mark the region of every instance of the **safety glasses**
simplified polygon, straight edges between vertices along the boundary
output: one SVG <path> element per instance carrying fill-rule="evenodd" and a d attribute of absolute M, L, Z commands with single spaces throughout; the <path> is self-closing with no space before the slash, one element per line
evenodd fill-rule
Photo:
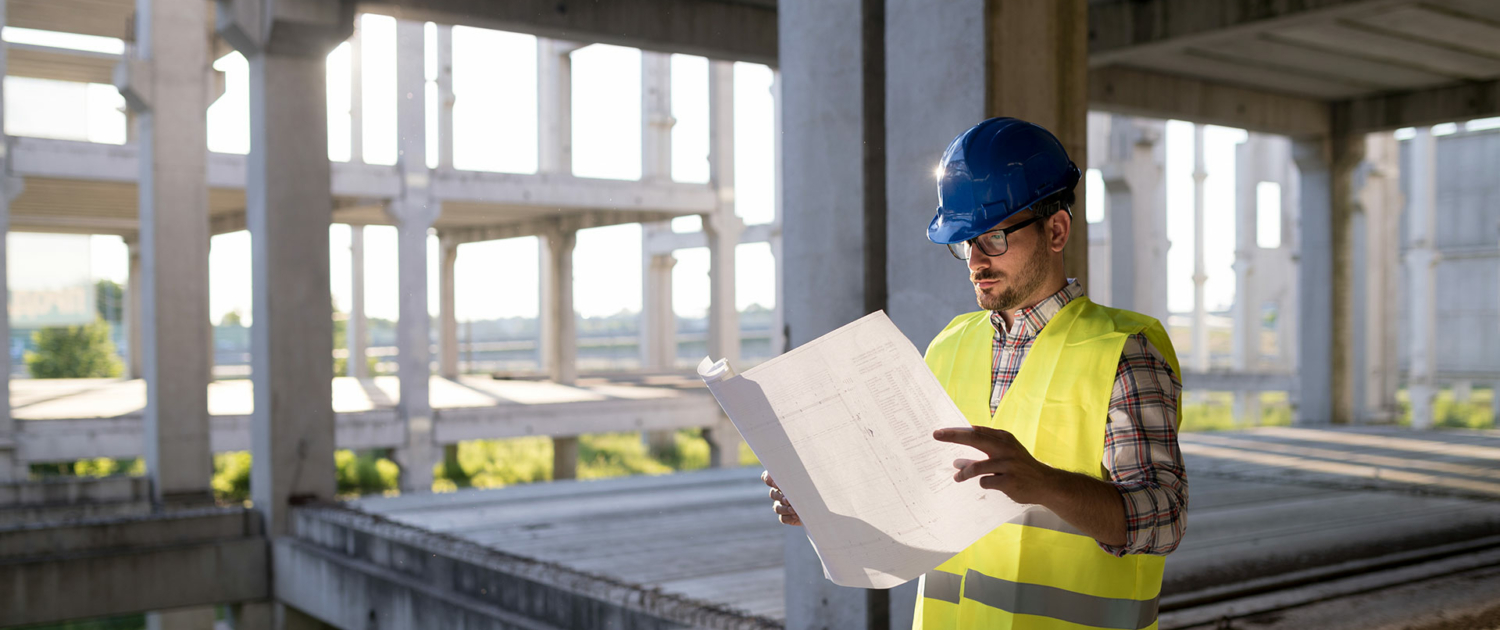
<path fill-rule="evenodd" d="M 1008 235 L 1037 222 L 1039 218 L 1034 217 L 1027 220 L 1006 228 L 992 230 L 967 241 L 948 244 L 947 247 L 954 257 L 962 261 L 968 261 L 972 251 L 976 246 L 987 257 L 996 257 L 1004 254 L 1008 249 Z"/>

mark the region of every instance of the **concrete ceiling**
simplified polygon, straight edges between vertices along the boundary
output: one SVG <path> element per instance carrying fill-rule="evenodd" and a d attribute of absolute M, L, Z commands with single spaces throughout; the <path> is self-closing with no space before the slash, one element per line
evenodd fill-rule
<path fill-rule="evenodd" d="M 1250 14 L 1249 3 L 1103 0 L 1091 3 L 1091 67 L 1122 66 L 1328 101 L 1419 90 L 1500 78 L 1500 2 L 1493 0 L 1310 0 L 1301 4 L 1319 8 L 1297 11 L 1264 8 L 1260 14 Z M 1258 3 L 1269 6 L 1300 3 Z M 1234 14 L 1235 5 L 1245 14 Z"/>

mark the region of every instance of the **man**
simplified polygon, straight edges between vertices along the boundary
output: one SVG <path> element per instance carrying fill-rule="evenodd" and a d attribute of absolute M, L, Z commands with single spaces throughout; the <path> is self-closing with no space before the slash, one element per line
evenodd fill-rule
<path fill-rule="evenodd" d="M 981 311 L 956 317 L 928 346 L 926 362 L 973 426 L 937 430 L 934 439 L 975 447 L 982 456 L 954 461 L 956 483 L 971 479 L 1020 503 L 1042 506 L 997 529 L 920 579 L 915 628 L 1155 628 L 1164 557 L 1176 548 L 1185 528 L 1187 484 L 1176 436 L 1181 388 L 1176 356 L 1162 324 L 1144 315 L 1095 305 L 1084 296 L 1082 285 L 1064 276 L 1062 251 L 1070 235 L 1074 189 L 1081 175 L 1054 136 L 1037 125 L 1005 117 L 983 121 L 954 140 L 944 153 L 939 173 L 939 205 L 927 236 L 966 262 Z M 801 525 L 793 505 L 768 475 L 763 475 L 782 523 Z"/>

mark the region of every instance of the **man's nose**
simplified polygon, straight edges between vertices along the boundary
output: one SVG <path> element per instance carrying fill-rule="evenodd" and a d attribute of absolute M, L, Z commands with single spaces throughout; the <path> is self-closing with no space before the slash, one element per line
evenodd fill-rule
<path fill-rule="evenodd" d="M 971 247 L 967 264 L 972 274 L 982 270 L 987 269 L 990 265 L 990 259 L 977 247 Z"/>

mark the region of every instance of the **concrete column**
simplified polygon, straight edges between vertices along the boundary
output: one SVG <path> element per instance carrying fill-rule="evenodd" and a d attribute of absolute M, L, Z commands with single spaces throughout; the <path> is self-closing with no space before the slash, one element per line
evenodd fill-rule
<path fill-rule="evenodd" d="M 350 225 L 351 241 L 351 306 L 346 328 L 346 346 L 348 353 L 346 364 L 347 375 L 356 378 L 369 378 L 367 352 L 368 344 L 367 321 L 365 309 L 364 225 Z"/>
<path fill-rule="evenodd" d="M 207 388 L 211 375 L 211 333 L 208 306 L 208 195 L 206 177 L 206 110 L 208 103 L 208 39 L 181 35 L 201 31 L 208 20 L 203 2 L 196 0 L 138 0 L 134 48 L 116 71 L 116 83 L 130 108 L 136 112 L 139 129 L 139 216 L 140 228 L 142 372 L 147 384 L 144 446 L 146 465 L 153 482 L 153 500 L 158 504 L 210 502 L 213 469 L 209 440 Z"/>
<path fill-rule="evenodd" d="M 1244 373 L 1258 370 L 1260 366 L 1260 304 L 1256 289 L 1258 281 L 1255 268 L 1257 243 L 1258 190 L 1265 151 L 1263 137 L 1252 133 L 1245 142 L 1236 147 L 1236 197 L 1235 214 L 1236 236 L 1234 269 L 1236 276 L 1236 292 L 1233 307 L 1232 366 L 1235 371 Z M 1233 416 L 1237 423 L 1254 424 L 1260 419 L 1259 391 L 1242 390 L 1235 392 Z"/>
<path fill-rule="evenodd" d="M 776 267 L 774 296 L 775 302 L 772 318 L 772 328 L 770 336 L 770 352 L 772 357 L 784 353 L 787 349 L 784 248 L 782 233 L 784 218 L 783 118 L 782 101 L 782 79 L 780 70 L 773 69 L 771 89 L 773 101 L 773 125 L 774 229 L 770 239 L 770 246 Z"/>
<path fill-rule="evenodd" d="M 1347 423 L 1352 415 L 1353 396 L 1349 371 L 1352 334 L 1350 327 L 1350 291 L 1349 220 L 1352 204 L 1352 174 L 1363 154 L 1363 138 L 1355 142 L 1344 135 L 1330 139 L 1296 141 L 1293 152 L 1300 174 L 1300 230 L 1298 268 L 1297 384 L 1299 388 L 1295 421 L 1300 424 Z"/>
<path fill-rule="evenodd" d="M 572 174 L 571 136 L 571 66 L 570 53 L 578 48 L 577 44 L 548 38 L 537 38 L 538 49 L 539 173 Z"/>
<path fill-rule="evenodd" d="M 458 358 L 459 350 L 456 312 L 455 277 L 458 243 L 440 236 L 439 276 L 440 358 L 440 374 L 445 378 L 456 378 L 458 374 Z"/>
<path fill-rule="evenodd" d="M 250 69 L 251 152 L 247 158 L 247 225 L 252 235 L 253 316 L 252 345 L 254 404 L 251 431 L 252 456 L 251 495 L 271 537 L 288 533 L 288 508 L 292 503 L 334 499 L 334 423 L 331 388 L 332 323 L 329 308 L 329 230 L 332 206 L 330 164 L 327 157 L 326 55 L 352 30 L 353 4 L 329 1 L 316 3 L 319 11 L 291 11 L 284 5 L 245 0 L 228 0 L 218 3 L 218 32 L 248 58 Z"/>
<path fill-rule="evenodd" d="M 359 20 L 355 19 L 355 29 L 347 41 L 350 45 L 350 83 L 351 89 L 350 112 L 350 163 L 363 163 L 363 99 L 362 76 L 362 37 L 358 24 Z"/>
<path fill-rule="evenodd" d="M 15 428 L 11 410 L 10 379 L 12 369 L 8 301 L 5 308 L 0 308 L 0 339 L 5 345 L 0 351 L 0 483 L 27 479 L 27 471 L 16 455 Z M 11 200 L 19 193 L 20 179 L 9 177 L 8 151 L 0 157 L 0 295 L 8 296 L 7 244 L 9 229 L 9 208 Z M 0 77 L 4 76 L 8 63 L 6 46 L 0 46 Z M 0 0 L 0 29 L 7 22 L 7 1 Z M 3 80 L 0 80 L 0 122 L 4 121 L 4 97 Z M 8 147 L 10 138 L 3 133 L 3 124 L 0 124 L 0 141 Z"/>
<path fill-rule="evenodd" d="M 1432 428 L 1434 421 L 1433 402 L 1438 389 L 1435 380 L 1437 368 L 1436 345 L 1436 268 L 1441 259 L 1436 243 L 1436 141 L 1428 128 L 1418 128 L 1409 145 L 1409 190 L 1411 195 L 1407 205 L 1407 231 L 1408 239 L 1405 260 L 1410 291 L 1405 301 L 1409 312 L 1407 330 L 1410 346 L 1407 384 L 1412 413 L 1411 426 L 1418 429 Z"/>
<path fill-rule="evenodd" d="M 438 94 L 438 169 L 453 168 L 454 127 L 453 122 L 453 111 L 456 98 L 453 89 L 453 76 L 452 71 L 453 61 L 452 26 L 440 24 L 436 26 L 437 70 L 436 82 Z"/>
<path fill-rule="evenodd" d="M 1204 125 L 1194 124 L 1194 147 L 1195 165 L 1193 174 L 1195 195 L 1194 200 L 1194 309 L 1192 315 L 1192 350 L 1193 368 L 1201 372 L 1208 372 L 1210 365 L 1209 337 L 1206 322 L 1205 293 L 1206 274 L 1205 259 L 1205 191 L 1206 169 Z"/>
<path fill-rule="evenodd" d="M 1366 136 L 1366 159 L 1360 170 L 1355 196 L 1357 203 L 1356 211 L 1362 227 L 1354 234 L 1360 242 L 1355 251 L 1358 261 L 1355 285 L 1363 294 L 1352 314 L 1361 333 L 1355 346 L 1355 420 L 1361 423 L 1390 423 L 1395 421 L 1398 411 L 1396 395 L 1399 384 L 1397 349 L 1402 335 L 1396 324 L 1395 316 L 1402 307 L 1399 285 L 1401 280 L 1399 252 L 1401 211 L 1404 201 L 1400 186 L 1400 160 L 1399 143 L 1390 132 Z"/>
<path fill-rule="evenodd" d="M 951 138 L 989 116 L 1013 116 L 1039 124 L 1056 134 L 1076 165 L 1087 166 L 1087 0 L 979 0 L 935 5 L 917 0 L 890 0 L 885 4 L 884 39 L 887 90 L 884 108 L 888 204 L 886 249 L 889 313 L 896 324 L 921 348 L 958 313 L 975 310 L 975 297 L 964 266 L 941 247 L 925 241 L 925 233 L 934 203 L 933 170 Z M 1084 217 L 1085 187 L 1081 181 L 1076 193 L 1079 202 L 1065 256 L 1066 273 L 1088 285 L 1088 225 Z M 837 271 L 847 276 L 849 250 L 841 250 Z M 788 191 L 788 205 L 805 203 Z M 787 138 L 801 131 L 787 128 Z M 840 186 L 842 194 L 849 194 L 847 184 Z M 831 159 L 851 160 L 850 154 Z"/>
<path fill-rule="evenodd" d="M 1146 314 L 1165 322 L 1167 317 L 1166 220 L 1164 197 L 1165 162 L 1164 123 L 1123 116 L 1110 115 L 1108 155 L 1100 170 L 1105 182 L 1107 228 L 1109 232 L 1110 261 L 1108 293 L 1112 306 Z M 1080 198 L 1076 218 L 1081 222 L 1085 221 L 1084 204 Z"/>
<path fill-rule="evenodd" d="M 783 307 L 790 347 L 800 345 L 870 312 L 886 307 L 885 120 L 886 95 L 885 2 L 881 0 L 827 0 L 818 2 L 789 2 L 778 5 L 780 160 L 784 234 L 778 267 L 799 271 L 785 278 Z M 786 628 L 796 630 L 811 628 L 889 628 L 890 592 L 837 587 L 828 581 L 803 529 L 788 526 L 785 530 Z M 929 190 L 934 159 L 922 168 Z M 950 6 L 949 2 L 931 6 L 940 11 Z"/>
<path fill-rule="evenodd" d="M 398 227 L 398 282 L 399 288 L 397 338 L 400 391 L 398 413 L 406 426 L 406 442 L 395 454 L 402 468 L 401 483 L 403 492 L 430 492 L 438 453 L 432 438 L 432 412 L 429 396 L 429 380 L 431 376 L 431 323 L 428 309 L 427 260 L 428 232 L 442 210 L 440 203 L 432 198 L 430 190 L 431 175 L 426 163 L 426 123 L 424 89 L 424 23 L 402 20 L 397 22 L 397 81 L 398 168 L 404 183 L 402 192 L 387 208 Z"/>
<path fill-rule="evenodd" d="M 577 478 L 578 447 L 578 436 L 557 436 L 552 438 L 553 451 L 553 480 L 569 480 Z"/>
<path fill-rule="evenodd" d="M 643 304 L 640 329 L 642 356 L 642 369 L 649 371 L 669 371 L 675 368 L 676 352 L 676 324 L 672 301 L 673 297 L 672 271 L 677 261 L 672 254 L 658 254 L 648 253 L 643 260 Z"/>
<path fill-rule="evenodd" d="M 138 237 L 127 240 L 128 258 L 128 271 L 126 293 L 125 324 L 127 331 L 126 335 L 128 351 L 127 377 L 132 379 L 143 378 L 142 364 L 141 309 L 142 289 L 141 261 Z"/>
<path fill-rule="evenodd" d="M 735 212 L 734 189 L 734 116 L 733 63 L 726 61 L 711 61 L 709 76 L 709 141 L 710 185 L 715 191 L 717 198 L 715 210 L 704 218 L 703 229 L 709 242 L 710 258 L 710 297 L 707 352 L 715 359 L 726 358 L 732 364 L 738 363 L 740 353 L 740 336 L 735 283 L 735 252 L 744 228 L 743 222 Z"/>
<path fill-rule="evenodd" d="M 672 156 L 671 149 L 671 135 L 675 120 L 671 114 L 671 93 L 670 54 L 642 50 L 642 167 L 641 181 L 670 181 Z"/>
<path fill-rule="evenodd" d="M 576 230 L 558 227 L 551 230 L 541 238 L 542 269 L 540 321 L 542 365 L 549 378 L 555 382 L 570 385 L 577 379 L 577 347 L 576 318 L 573 306 L 573 253 L 576 242 Z"/>

